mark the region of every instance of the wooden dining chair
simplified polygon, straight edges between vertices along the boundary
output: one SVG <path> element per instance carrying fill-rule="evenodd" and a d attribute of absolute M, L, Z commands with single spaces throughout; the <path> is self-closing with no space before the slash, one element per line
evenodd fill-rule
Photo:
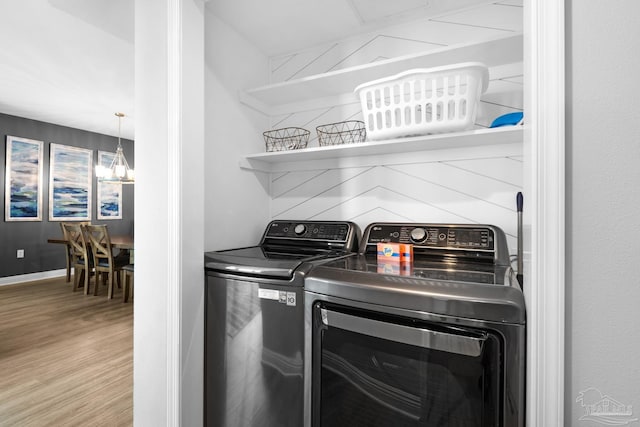
<path fill-rule="evenodd" d="M 112 250 L 110 236 L 106 225 L 84 225 L 85 234 L 88 239 L 93 254 L 94 264 L 94 268 L 96 275 L 96 285 L 94 289 L 94 295 L 98 295 L 98 288 L 99 278 L 102 278 L 103 282 L 107 281 L 108 285 L 108 299 L 112 299 L 114 289 L 114 281 L 117 282 L 118 287 L 121 287 L 121 279 L 120 272 L 123 266 L 127 263 L 127 259 L 120 257 L 114 257 Z"/>
<path fill-rule="evenodd" d="M 63 239 L 67 242 L 65 246 L 66 248 L 65 257 L 66 255 L 66 281 L 69 282 L 71 281 L 71 271 L 73 267 L 74 258 L 73 257 L 73 248 L 71 244 L 69 234 L 66 230 L 64 226 L 68 222 L 60 222 L 61 232 L 62 230 Z M 69 224 L 74 224 L 85 225 L 91 223 L 88 221 L 83 221 L 81 222 L 74 222 Z M 80 236 L 76 236 L 77 239 Z M 75 286 L 74 289 L 75 292 Z"/>
<path fill-rule="evenodd" d="M 122 271 L 124 276 L 123 293 L 123 302 L 128 302 L 129 297 L 133 297 L 134 270 L 134 264 L 128 264 L 122 267 Z"/>
<path fill-rule="evenodd" d="M 87 241 L 84 235 L 83 226 L 79 223 L 64 223 L 62 225 L 66 239 L 71 248 L 70 256 L 74 271 L 74 277 L 73 292 L 78 288 L 83 281 L 84 295 L 88 294 L 90 283 L 90 278 L 93 268 L 93 258 L 88 246 Z"/>
<path fill-rule="evenodd" d="M 73 267 L 73 250 L 72 246 L 70 242 L 69 234 L 65 228 L 65 222 L 60 222 L 60 226 L 62 231 L 63 239 L 66 240 L 65 250 L 66 260 L 66 282 L 71 282 L 71 271 Z M 73 290 L 75 291 L 75 285 Z"/>

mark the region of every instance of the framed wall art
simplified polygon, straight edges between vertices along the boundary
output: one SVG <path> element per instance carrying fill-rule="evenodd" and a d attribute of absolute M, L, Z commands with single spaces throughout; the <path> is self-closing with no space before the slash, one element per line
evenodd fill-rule
<path fill-rule="evenodd" d="M 102 182 L 98 181 L 97 186 L 97 219 L 105 220 L 112 219 L 122 219 L 122 184 L 113 182 Z M 115 157 L 115 153 L 100 151 L 98 151 L 98 164 L 102 166 L 109 167 Z"/>
<path fill-rule="evenodd" d="M 43 157 L 43 142 L 35 140 L 7 135 L 6 140 L 5 213 L 5 221 L 42 221 L 42 195 Z"/>
<path fill-rule="evenodd" d="M 50 143 L 50 152 L 49 193 L 49 220 L 91 220 L 92 182 L 92 168 L 93 154 L 92 150 L 58 144 Z"/>

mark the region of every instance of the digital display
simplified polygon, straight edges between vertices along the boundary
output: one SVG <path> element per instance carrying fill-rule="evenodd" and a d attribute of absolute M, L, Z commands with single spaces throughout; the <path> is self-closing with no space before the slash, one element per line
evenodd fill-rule
<path fill-rule="evenodd" d="M 469 248 L 477 248 L 486 249 L 493 248 L 493 236 L 489 229 L 449 229 L 449 244 L 456 247 Z"/>

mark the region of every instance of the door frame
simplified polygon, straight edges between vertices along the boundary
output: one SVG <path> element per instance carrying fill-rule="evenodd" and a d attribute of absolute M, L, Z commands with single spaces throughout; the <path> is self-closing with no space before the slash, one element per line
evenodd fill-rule
<path fill-rule="evenodd" d="M 564 3 L 553 0 L 524 0 L 525 60 L 525 139 L 524 143 L 525 247 L 525 293 L 528 314 L 527 397 L 527 426 L 562 426 L 564 422 L 564 388 L 565 236 L 565 156 L 565 111 L 564 102 L 565 88 Z M 185 330 L 182 320 L 188 310 L 203 310 L 202 306 L 198 307 L 186 307 L 179 301 L 190 292 L 180 282 L 185 272 L 176 270 L 197 268 L 174 260 L 173 273 L 168 278 L 166 293 L 171 310 L 156 322 L 166 325 L 165 351 L 167 356 L 165 368 L 169 381 L 162 382 L 166 390 L 155 390 L 166 412 L 167 425 L 177 425 L 181 417 L 183 398 L 191 393 L 189 383 L 179 379 L 198 374 L 185 371 L 185 361 L 175 346 L 192 331 Z M 166 63 L 167 71 L 180 70 L 184 56 L 205 55 L 198 43 L 194 48 L 182 43 L 181 55 L 171 56 Z M 169 170 L 189 170 L 189 160 L 176 155 L 168 159 Z M 182 200 L 182 176 L 178 175 L 170 190 L 171 200 Z M 178 232 L 169 243 L 168 254 L 179 254 L 184 243 Z M 171 114 L 178 120 L 193 111 L 181 111 L 189 103 L 182 101 Z M 173 7 L 166 11 L 168 20 L 182 20 L 180 7 Z M 178 228 L 181 224 L 180 211 L 169 215 L 169 221 Z M 134 388 L 149 389 L 145 383 L 150 379 L 134 374 L 134 378 L 141 381 Z M 169 40 L 181 40 L 180 27 L 167 34 Z M 134 419 L 141 422 L 145 411 L 134 407 Z M 134 370 L 141 368 L 143 361 L 134 359 Z M 153 310 L 136 303 L 136 317 L 139 310 Z M 136 334 L 145 333 L 143 324 L 135 329 Z M 136 126 L 153 126 L 153 123 L 137 123 Z M 143 159 L 144 153 L 136 153 L 136 159 Z M 203 0 L 191 0 L 203 7 Z M 145 190 L 137 186 L 136 192 Z"/>
<path fill-rule="evenodd" d="M 527 307 L 527 426 L 564 426 L 565 308 L 565 37 L 564 2 L 553 0 L 524 0 L 525 62 L 525 97 L 524 184 L 525 295 Z"/>

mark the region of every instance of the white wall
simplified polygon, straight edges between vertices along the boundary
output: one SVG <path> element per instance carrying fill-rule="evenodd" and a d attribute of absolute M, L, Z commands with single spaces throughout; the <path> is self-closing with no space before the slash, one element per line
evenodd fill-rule
<path fill-rule="evenodd" d="M 353 221 L 363 230 L 369 223 L 382 221 L 401 222 L 463 223 L 490 224 L 497 225 L 505 231 L 511 253 L 515 255 L 517 240 L 515 194 L 522 189 L 522 144 L 516 143 L 487 147 L 441 150 L 413 154 L 411 159 L 399 164 L 392 164 L 387 157 L 382 165 L 320 170 L 295 171 L 272 174 L 272 214 L 274 218 L 297 218 L 319 220 L 333 220 L 337 219 Z"/>
<path fill-rule="evenodd" d="M 640 419 L 640 285 L 637 271 L 640 249 L 640 30 L 638 23 L 640 3 L 634 0 L 569 0 L 567 4 L 567 214 L 566 349 L 565 426 L 596 425 L 593 421 L 580 420 L 586 410 L 580 405 L 599 397 L 599 392 L 633 408 L 633 418 Z M 582 402 L 576 402 L 580 392 L 590 388 L 598 389 L 587 392 Z"/>
<path fill-rule="evenodd" d="M 203 275 L 204 181 L 204 25 L 202 0 L 135 0 L 136 19 L 135 94 L 136 116 L 136 176 L 135 197 L 136 271 L 134 309 L 134 424 L 138 426 L 201 425 L 203 416 L 203 311 L 204 279 Z"/>
<path fill-rule="evenodd" d="M 205 250 L 217 250 L 257 244 L 269 219 L 268 182 L 266 175 L 240 169 L 238 163 L 242 155 L 264 150 L 263 131 L 267 129 L 267 117 L 239 103 L 239 90 L 266 84 L 268 77 L 268 59 L 207 9 L 205 13 L 205 140 Z"/>
<path fill-rule="evenodd" d="M 497 225 L 505 231 L 512 255 L 516 252 L 517 221 L 515 197 L 523 186 L 523 167 L 522 142 L 509 145 L 485 146 L 476 149 L 440 150 L 411 154 L 410 159 L 399 159 L 388 155 L 372 166 L 331 168 L 315 163 L 301 171 L 271 173 L 271 217 L 284 219 L 351 220 L 363 228 L 373 221 L 464 223 L 485 223 Z M 516 2 L 493 3 L 460 12 L 456 11 L 433 19 L 420 19 L 398 25 L 377 28 L 373 31 L 301 51 L 270 58 L 271 82 L 275 83 L 365 64 L 385 59 L 424 52 L 448 46 L 511 34 L 523 30 L 523 2 Z M 488 128 L 493 120 L 502 114 L 523 110 L 523 79 L 522 64 L 511 64 L 503 69 L 491 69 L 489 87 L 479 103 L 475 129 Z M 354 95 L 353 101 L 345 97 L 340 105 L 320 107 L 303 103 L 298 109 L 270 117 L 270 126 L 275 129 L 290 126 L 302 127 L 311 131 L 309 147 L 319 146 L 315 126 L 349 120 L 363 120 L 360 103 Z"/>
<path fill-rule="evenodd" d="M 139 173 L 136 183 L 136 298 L 134 302 L 134 424 L 142 426 L 181 425 L 202 425 L 204 293 L 203 251 L 256 243 L 268 219 L 265 176 L 241 171 L 236 161 L 242 154 L 259 150 L 262 130 L 266 125 L 266 117 L 238 104 L 237 88 L 265 83 L 268 68 L 266 60 L 216 18 L 204 11 L 202 0 L 136 0 L 136 153 L 139 157 L 136 166 Z"/>

